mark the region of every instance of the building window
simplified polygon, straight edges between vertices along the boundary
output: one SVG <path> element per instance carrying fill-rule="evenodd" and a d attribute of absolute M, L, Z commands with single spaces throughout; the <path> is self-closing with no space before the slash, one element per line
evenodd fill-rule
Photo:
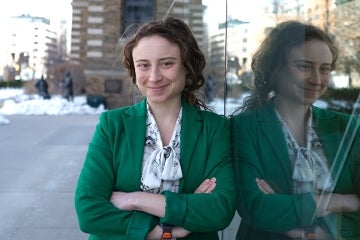
<path fill-rule="evenodd" d="M 96 6 L 92 5 L 94 6 L 89 6 L 88 9 L 89 12 L 103 12 L 104 10 L 103 6 Z"/>
<path fill-rule="evenodd" d="M 88 40 L 87 43 L 88 46 L 102 46 L 103 45 L 103 41 L 101 40 Z"/>
<path fill-rule="evenodd" d="M 87 32 L 89 34 L 98 35 L 102 35 L 103 33 L 103 29 L 100 29 L 96 28 L 98 29 L 93 28 L 89 28 Z"/>
<path fill-rule="evenodd" d="M 94 58 L 99 58 L 103 56 L 102 53 L 103 52 L 97 51 L 88 51 L 87 53 L 87 57 Z"/>
<path fill-rule="evenodd" d="M 134 24 L 143 22 L 153 18 L 154 16 L 154 0 L 140 0 L 136 1 L 130 0 L 126 0 L 124 4 L 124 23 L 126 28 Z M 130 32 L 126 32 L 125 35 L 128 35 L 132 33 L 131 30 Z"/>
<path fill-rule="evenodd" d="M 103 17 L 89 17 L 88 19 L 88 23 L 103 23 Z"/>

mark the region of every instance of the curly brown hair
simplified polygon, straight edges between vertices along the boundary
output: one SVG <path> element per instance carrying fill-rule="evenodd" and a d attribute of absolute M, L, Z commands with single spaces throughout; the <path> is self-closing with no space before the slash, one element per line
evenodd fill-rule
<path fill-rule="evenodd" d="M 169 17 L 161 20 L 152 20 L 142 24 L 136 29 L 134 33 L 119 46 L 122 50 L 122 62 L 126 69 L 134 84 L 136 84 L 136 78 L 135 69 L 132 52 L 138 43 L 142 38 L 157 35 L 167 39 L 169 42 L 174 43 L 179 46 L 182 60 L 186 70 L 186 84 L 181 96 L 198 109 L 208 109 L 204 100 L 199 97 L 199 89 L 205 84 L 205 78 L 203 73 L 206 63 L 205 57 L 188 25 L 183 21 L 176 18 Z"/>
<path fill-rule="evenodd" d="M 332 58 L 331 70 L 335 70 L 335 66 L 338 56 L 338 49 L 333 37 L 317 27 L 309 24 L 302 23 L 298 21 L 286 21 L 279 24 L 273 28 L 255 53 L 252 59 L 251 67 L 254 74 L 254 88 L 250 96 L 245 99 L 240 111 L 254 110 L 263 105 L 269 100 L 274 90 L 278 75 L 283 66 L 286 65 L 288 53 L 294 48 L 300 46 L 306 42 L 312 40 L 319 40 L 325 42 L 328 46 L 332 54 L 333 60 Z"/>

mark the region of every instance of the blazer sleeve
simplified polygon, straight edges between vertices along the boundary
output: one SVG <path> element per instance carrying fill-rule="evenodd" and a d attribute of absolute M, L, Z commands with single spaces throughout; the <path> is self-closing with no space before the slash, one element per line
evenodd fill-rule
<path fill-rule="evenodd" d="M 313 215 L 316 208 L 316 204 L 311 194 L 292 194 L 291 180 L 289 176 L 290 168 L 289 169 L 278 163 L 288 160 L 286 151 L 281 152 L 283 142 L 278 143 L 278 149 L 273 149 L 262 131 L 259 127 L 257 119 L 254 115 L 245 114 L 231 117 L 232 149 L 235 167 L 236 184 L 238 188 L 238 194 L 237 209 L 242 219 L 243 224 L 260 231 L 275 232 L 284 232 L 298 227 L 311 225 L 313 221 Z M 277 194 L 265 194 L 260 191 L 254 179 L 261 178 L 268 182 Z M 266 131 L 274 131 L 274 126 L 268 125 Z M 281 154 L 275 154 L 275 151 L 280 151 Z M 273 141 L 278 141 L 274 137 Z M 285 157 L 278 157 L 279 155 Z"/>
<path fill-rule="evenodd" d="M 134 211 L 126 211 L 118 209 L 109 201 L 114 188 L 115 180 L 115 172 L 113 164 L 113 150 L 110 142 L 109 132 L 114 129 L 109 128 L 108 120 L 106 113 L 102 113 L 89 147 L 84 164 L 79 177 L 75 195 L 75 207 L 78 218 L 80 229 L 85 232 L 97 236 L 102 239 L 118 239 L 122 236 L 129 236 L 125 239 L 145 239 L 147 234 L 157 223 L 156 218 L 148 214 Z"/>
<path fill-rule="evenodd" d="M 165 216 L 160 221 L 183 227 L 193 232 L 203 232 L 218 231 L 227 227 L 230 223 L 235 213 L 236 207 L 236 191 L 232 160 L 231 155 L 230 132 L 228 120 L 224 117 L 210 115 L 205 119 L 206 123 L 203 125 L 202 132 L 198 134 L 199 138 L 194 148 L 194 152 L 191 158 L 186 160 L 190 162 L 189 166 L 185 171 L 185 184 L 182 193 L 165 192 L 166 202 Z M 194 191 L 204 179 L 212 177 L 216 177 L 216 187 L 211 194 L 204 193 L 195 194 Z"/>

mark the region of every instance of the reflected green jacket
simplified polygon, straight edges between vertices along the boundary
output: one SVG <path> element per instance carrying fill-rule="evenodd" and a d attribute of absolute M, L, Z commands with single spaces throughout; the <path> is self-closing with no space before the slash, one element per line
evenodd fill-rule
<path fill-rule="evenodd" d="M 236 178 L 238 189 L 238 198 L 237 209 L 241 217 L 241 223 L 236 239 L 257 240 L 290 239 L 279 233 L 307 226 L 317 222 L 320 223 L 323 219 L 312 218 L 316 208 L 316 204 L 311 193 L 299 194 L 293 194 L 292 169 L 287 147 L 283 133 L 271 101 L 256 111 L 241 113 L 231 117 L 231 127 L 233 146 L 233 155 L 235 163 Z M 347 115 L 313 107 L 314 128 L 323 146 L 327 159 L 332 165 L 349 120 Z M 350 151 L 343 168 L 335 189 L 336 193 L 355 193 L 360 199 L 360 144 L 359 133 L 350 147 Z M 338 237 L 337 239 L 360 239 L 360 215 L 358 211 L 357 213 L 338 215 L 338 228 L 342 238 Z M 254 178 L 262 178 L 270 184 L 277 194 L 263 194 L 258 188 Z M 333 169 L 339 169 L 338 163 Z"/>
<path fill-rule="evenodd" d="M 79 178 L 75 196 L 75 206 L 81 230 L 90 234 L 90 239 L 116 240 L 125 239 L 141 240 L 145 238 L 148 232 L 154 228 L 160 219 L 143 212 L 118 210 L 109 200 L 113 191 L 121 191 L 126 192 L 141 191 L 140 186 L 146 130 L 146 98 L 143 101 L 133 106 L 110 110 L 101 114 L 99 123 L 89 146 L 84 165 Z M 236 210 L 236 191 L 231 152 L 229 121 L 225 117 L 206 111 L 200 111 L 183 101 L 183 114 L 181 132 L 180 160 L 183 174 L 183 178 L 180 180 L 179 193 L 165 192 L 166 206 L 165 217 L 160 221 L 183 227 L 193 233 L 183 239 L 218 239 L 218 231 L 227 227 L 230 223 Z M 217 177 L 217 185 L 212 194 L 194 194 L 195 190 L 205 178 Z"/>

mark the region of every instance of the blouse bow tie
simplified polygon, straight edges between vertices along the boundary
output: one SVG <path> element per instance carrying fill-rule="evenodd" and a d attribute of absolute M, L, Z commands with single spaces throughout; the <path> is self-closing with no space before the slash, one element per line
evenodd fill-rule
<path fill-rule="evenodd" d="M 330 190 L 333 185 L 330 177 L 330 173 L 325 163 L 321 158 L 319 154 L 314 151 L 305 149 L 306 148 L 300 148 L 297 152 L 293 174 L 293 179 L 300 182 L 311 182 L 316 183 L 316 188 L 323 190 Z"/>

